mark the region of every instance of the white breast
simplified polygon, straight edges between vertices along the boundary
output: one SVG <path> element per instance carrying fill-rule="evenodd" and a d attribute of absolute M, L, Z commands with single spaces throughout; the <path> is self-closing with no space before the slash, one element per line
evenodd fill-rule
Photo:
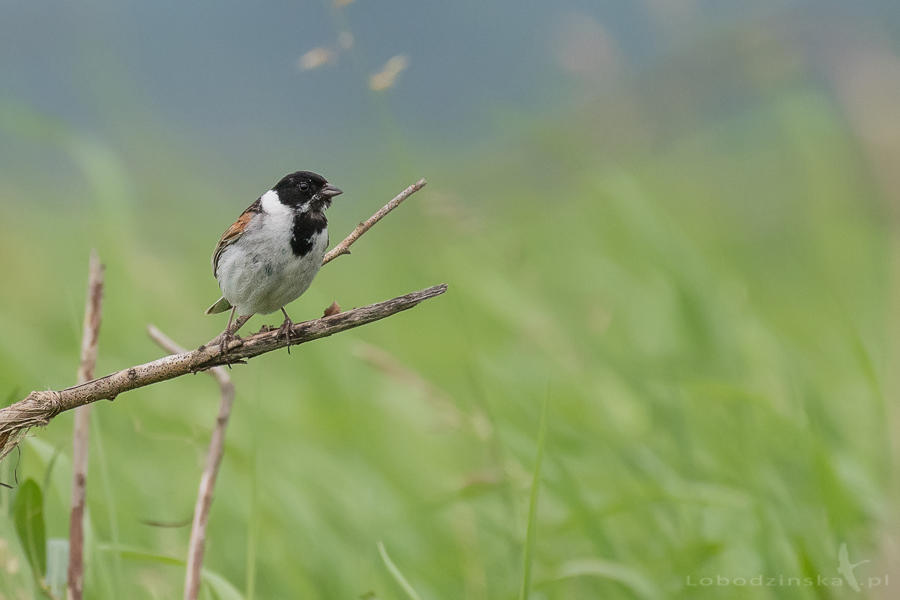
<path fill-rule="evenodd" d="M 268 314 L 277 311 L 297 298 L 307 290 L 321 266 L 328 243 L 327 229 L 314 236 L 312 251 L 300 258 L 293 254 L 290 243 L 293 229 L 294 214 L 292 209 L 280 203 L 272 190 L 261 197 L 262 211 L 259 218 L 251 222 L 240 239 L 225 250 L 220 258 L 218 268 L 218 280 L 224 296 L 235 307 L 239 315 Z"/>

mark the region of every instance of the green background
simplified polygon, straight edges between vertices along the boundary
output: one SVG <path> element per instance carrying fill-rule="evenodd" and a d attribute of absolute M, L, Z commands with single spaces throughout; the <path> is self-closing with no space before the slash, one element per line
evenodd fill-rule
<path fill-rule="evenodd" d="M 900 72 L 895 9 L 872 2 L 855 13 L 804 10 L 790 3 L 759 3 L 757 12 L 674 2 L 691 10 L 648 50 L 622 14 L 549 2 L 540 9 L 561 19 L 520 39 L 518 29 L 500 29 L 495 41 L 515 58 L 530 39 L 540 59 L 532 88 L 525 69 L 511 62 L 510 84 L 491 88 L 471 52 L 442 64 L 439 47 L 454 18 L 435 8 L 404 41 L 353 15 L 378 9 L 361 0 L 342 9 L 319 4 L 322 31 L 351 30 L 361 43 L 321 72 L 296 72 L 288 58 L 258 50 L 274 77 L 298 82 L 299 114 L 239 98 L 226 107 L 215 93 L 184 99 L 181 113 L 157 99 L 177 92 L 177 60 L 171 89 L 143 72 L 127 46 L 94 47 L 91 15 L 108 10 L 139 22 L 132 4 L 93 4 L 70 26 L 81 54 L 59 59 L 82 103 L 78 110 L 38 84 L 56 76 L 26 53 L 9 57 L 8 87 L 0 98 L 0 396 L 14 402 L 32 390 L 61 389 L 75 382 L 89 251 L 96 247 L 107 269 L 97 375 L 161 357 L 144 330 L 152 322 L 184 346 L 195 347 L 222 331 L 226 317 L 201 314 L 219 296 L 208 261 L 218 236 L 251 201 L 290 170 L 312 167 L 345 191 L 328 213 L 333 243 L 420 176 L 430 183 L 320 273 L 311 289 L 288 309 L 295 321 L 316 318 L 334 300 L 346 310 L 446 281 L 447 294 L 387 320 L 234 367 L 236 399 L 208 530 L 204 595 L 220 598 L 407 598 L 397 571 L 420 598 L 520 598 L 525 581 L 531 598 L 888 598 L 898 584 L 896 518 L 897 201 L 900 196 Z M 86 598 L 172 598 L 181 595 L 189 524 L 219 394 L 212 379 L 200 374 L 138 390 L 92 408 Z M 61 414 L 0 464 L 0 480 L 13 486 L 32 477 L 42 490 L 48 538 L 68 537 L 72 414 Z M 38 594 L 14 521 L 15 488 L 0 491 L 0 599 Z M 389 91 L 369 92 L 366 77 L 394 53 L 409 52 L 411 66 Z M 471 66 L 471 104 L 462 88 L 445 107 L 427 77 L 464 82 Z M 501 24 L 500 5 L 472 10 L 460 28 Z M 847 550 L 863 589 L 855 593 L 837 571 L 840 546 Z M 388 3 L 380 18 L 392 23 L 411 7 Z M 36 15 L 14 13 L 26 30 L 42 36 Z M 530 501 L 540 445 L 542 452 L 536 508 Z M 272 315 L 252 319 L 246 331 L 281 322 Z M 226 5 L 220 9 L 238 33 L 240 12 Z M 349 91 L 332 97 L 320 91 L 337 80 Z M 546 438 L 539 444 L 542 407 L 547 403 Z M 66 50 L 49 32 L 48 54 Z M 485 60 L 503 53 L 484 41 Z M 300 41 L 297 56 L 315 45 Z"/>

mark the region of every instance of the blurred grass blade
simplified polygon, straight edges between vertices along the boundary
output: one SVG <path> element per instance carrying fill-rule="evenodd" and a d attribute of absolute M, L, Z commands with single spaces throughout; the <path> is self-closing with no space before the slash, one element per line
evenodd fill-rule
<path fill-rule="evenodd" d="M 46 547 L 45 526 L 43 512 L 43 497 L 40 487 L 33 479 L 29 478 L 20 486 L 14 503 L 13 510 L 15 527 L 28 562 L 34 572 L 37 579 L 42 579 L 46 573 Z"/>
<path fill-rule="evenodd" d="M 110 539 L 114 547 L 121 548 L 116 508 L 116 499 L 113 488 L 108 456 L 105 451 L 105 431 L 100 420 L 99 411 L 91 411 L 91 433 L 93 448 L 96 452 L 96 459 L 100 466 L 100 475 L 107 507 L 107 515 Z M 121 594 L 124 579 L 121 558 L 129 558 L 121 553 L 117 553 L 113 555 L 112 568 L 112 580 L 117 597 Z"/>
<path fill-rule="evenodd" d="M 537 511 L 540 483 L 541 466 L 544 452 L 547 426 L 550 394 L 548 390 L 543 404 L 539 429 L 537 454 L 535 462 L 534 475 L 531 489 L 525 543 L 522 586 L 520 596 L 520 600 L 528 600 L 531 584 L 531 572 L 536 534 Z"/>
<path fill-rule="evenodd" d="M 214 597 L 218 600 L 245 600 L 244 597 L 238 589 L 226 579 L 222 576 L 212 571 L 203 569 L 202 574 L 202 578 L 211 590 Z"/>
<path fill-rule="evenodd" d="M 56 597 L 65 597 L 67 581 L 67 572 L 69 552 L 69 539 L 64 539 L 57 538 L 47 540 L 47 562 L 46 583 L 49 588 L 51 593 Z"/>
<path fill-rule="evenodd" d="M 47 143 L 58 143 L 70 134 L 70 129 L 64 121 L 51 118 L 25 104 L 5 100 L 0 103 L 0 129 L 9 134 L 28 140 L 38 140 Z"/>
<path fill-rule="evenodd" d="M 411 600 L 422 600 L 387 554 L 386 550 L 382 542 L 378 541 L 378 548 L 383 561 L 388 570 L 398 584 L 405 592 Z"/>
<path fill-rule="evenodd" d="M 254 409 L 251 413 L 251 426 L 252 436 L 250 457 L 249 508 L 249 517 L 246 554 L 246 600 L 255 600 L 255 595 L 259 539 L 262 522 L 261 511 L 259 507 L 258 488 L 258 471 L 259 467 L 258 452 L 258 441 L 260 437 L 259 421 L 260 407 L 259 394 L 254 394 Z"/>
<path fill-rule="evenodd" d="M 134 548 L 118 546 L 113 544 L 99 544 L 97 548 L 101 551 L 114 553 L 123 559 L 134 561 L 155 563 L 164 565 L 184 567 L 186 564 L 184 560 L 174 557 L 154 553 Z"/>
<path fill-rule="evenodd" d="M 624 565 L 598 559 L 589 558 L 568 561 L 561 566 L 556 576 L 556 580 L 582 576 L 590 576 L 606 578 L 617 582 L 629 588 L 635 595 L 643 600 L 658 600 L 662 597 L 658 589 L 650 579 L 636 570 Z"/>
<path fill-rule="evenodd" d="M 58 444 L 52 444 L 46 440 L 39 437 L 26 437 L 25 444 L 29 451 L 29 455 L 33 454 L 32 461 L 35 457 L 39 462 L 35 463 L 45 474 L 42 481 L 41 488 L 45 504 L 50 505 L 58 502 L 65 506 L 70 502 L 72 477 L 70 457 L 61 451 L 62 446 Z"/>

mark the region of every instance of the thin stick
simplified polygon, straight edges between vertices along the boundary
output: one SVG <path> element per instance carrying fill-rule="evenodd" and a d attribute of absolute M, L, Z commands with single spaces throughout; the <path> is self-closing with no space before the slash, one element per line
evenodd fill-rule
<path fill-rule="evenodd" d="M 69 562 L 67 572 L 67 600 L 81 600 L 83 595 L 84 573 L 83 549 L 84 535 L 84 518 L 88 461 L 90 405 L 86 405 L 76 408 L 74 422 L 72 467 L 73 473 L 72 504 L 70 522 L 69 551 Z M 77 374 L 78 384 L 84 384 L 92 379 L 96 362 L 98 337 L 101 320 L 103 277 L 104 268 L 97 253 L 95 249 L 90 253 L 88 287 L 83 328 L 80 365 Z"/>
<path fill-rule="evenodd" d="M 216 366 L 245 362 L 250 359 L 275 350 L 308 342 L 371 323 L 411 308 L 424 301 L 443 294 L 447 288 L 446 283 L 364 307 L 350 310 L 331 316 L 296 324 L 291 328 L 290 341 L 276 331 L 262 331 L 244 338 L 232 340 L 223 351 L 219 344 L 210 342 L 193 351 L 161 358 L 146 364 L 134 366 L 86 383 L 58 391 L 34 391 L 21 401 L 0 410 L 0 458 L 6 456 L 30 427 L 46 425 L 59 413 L 103 399 L 113 400 L 121 393 L 191 373 L 207 370 Z"/>
<path fill-rule="evenodd" d="M 414 193 L 424 187 L 427 183 L 425 179 L 422 179 L 404 190 L 366 221 L 358 225 L 350 235 L 326 254 L 323 261 L 323 265 L 328 263 L 339 256 L 345 254 L 350 254 L 349 248 L 356 240 L 376 223 L 393 210 Z"/>
<path fill-rule="evenodd" d="M 201 583 L 201 573 L 205 549 L 206 530 L 213 497 L 213 492 L 224 451 L 225 435 L 235 396 L 235 388 L 225 368 L 221 367 L 213 367 L 208 371 L 218 383 L 221 396 L 218 414 L 211 438 L 205 466 L 201 479 L 194 514 L 189 544 L 184 592 L 184 600 L 197 600 Z M 182 354 L 187 351 L 165 335 L 153 325 L 148 325 L 148 333 L 155 342 L 170 354 Z"/>

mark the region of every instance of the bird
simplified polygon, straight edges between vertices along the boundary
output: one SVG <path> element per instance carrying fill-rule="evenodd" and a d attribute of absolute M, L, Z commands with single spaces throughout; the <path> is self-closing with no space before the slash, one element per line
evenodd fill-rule
<path fill-rule="evenodd" d="M 236 332 L 231 329 L 236 315 L 250 317 L 255 314 L 269 314 L 281 309 L 285 319 L 278 331 L 290 341 L 290 333 L 293 323 L 284 307 L 306 292 L 322 265 L 329 240 L 325 210 L 330 207 L 333 198 L 343 192 L 320 175 L 309 171 L 298 171 L 287 175 L 250 205 L 222 235 L 212 256 L 213 272 L 223 296 L 205 311 L 207 315 L 231 311 L 227 327 L 220 337 L 223 351 Z"/>
<path fill-rule="evenodd" d="M 855 563 L 850 563 L 849 556 L 846 543 L 842 543 L 839 550 L 839 564 L 838 571 L 847 581 L 849 585 L 854 591 L 859 592 L 860 590 L 860 586 L 853 571 L 859 565 L 870 561 L 868 559 Z"/>

